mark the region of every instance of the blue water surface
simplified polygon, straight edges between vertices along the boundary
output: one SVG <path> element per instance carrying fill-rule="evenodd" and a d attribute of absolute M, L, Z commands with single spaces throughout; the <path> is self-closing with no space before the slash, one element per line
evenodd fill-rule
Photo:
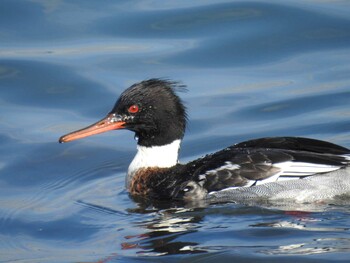
<path fill-rule="evenodd" d="M 326 140 L 350 148 L 350 3 L 346 1 L 266 1 L 161 1 L 157 0 L 121 1 L 65 0 L 51 1 L 1 0 L 0 5 L 0 103 L 1 107 L 0 146 L 0 262 L 258 262 L 348 262 L 350 255 L 350 200 L 345 198 L 332 203 L 300 204 L 289 206 L 218 204 L 205 207 L 173 207 L 165 203 L 141 203 L 131 198 L 125 190 L 124 181 L 126 170 L 135 153 L 133 134 L 128 131 L 117 131 L 62 145 L 57 143 L 61 135 L 93 123 L 107 114 L 120 93 L 131 84 L 149 78 L 160 77 L 180 81 L 188 86 L 188 92 L 180 94 L 187 106 L 190 120 L 181 153 L 181 161 L 185 162 L 243 140 L 267 136 L 303 136 Z"/>

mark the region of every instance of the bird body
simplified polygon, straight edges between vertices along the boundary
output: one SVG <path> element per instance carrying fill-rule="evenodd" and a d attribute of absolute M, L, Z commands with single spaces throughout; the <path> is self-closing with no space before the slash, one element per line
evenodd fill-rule
<path fill-rule="evenodd" d="M 137 153 L 129 166 L 126 178 L 126 186 L 131 195 L 142 196 L 159 199 L 169 199 L 190 201 L 195 200 L 230 200 L 261 197 L 274 198 L 280 197 L 301 199 L 301 192 L 305 197 L 308 189 L 311 195 L 322 197 L 323 188 L 329 188 L 327 197 L 350 192 L 350 150 L 344 147 L 327 142 L 318 140 L 298 137 L 274 137 L 255 139 L 239 143 L 185 164 L 179 164 L 178 156 L 187 121 L 186 110 L 181 100 L 176 93 L 178 83 L 159 79 L 151 79 L 133 85 L 123 92 L 110 113 L 102 120 L 86 128 L 68 134 L 60 138 L 60 142 L 66 142 L 115 129 L 127 129 L 133 131 L 137 140 Z M 320 190 L 320 194 L 315 194 L 316 189 Z M 341 186 L 342 179 L 347 181 Z"/>

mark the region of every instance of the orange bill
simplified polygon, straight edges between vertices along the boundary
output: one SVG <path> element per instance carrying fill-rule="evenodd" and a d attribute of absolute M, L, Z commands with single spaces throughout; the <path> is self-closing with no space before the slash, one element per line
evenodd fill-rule
<path fill-rule="evenodd" d="M 68 142 L 79 139 L 84 138 L 89 136 L 106 132 L 112 130 L 121 129 L 125 128 L 124 127 L 125 122 L 116 117 L 114 114 L 110 114 L 105 118 L 85 128 L 72 132 L 61 137 L 60 136 L 59 142 L 62 143 Z"/>

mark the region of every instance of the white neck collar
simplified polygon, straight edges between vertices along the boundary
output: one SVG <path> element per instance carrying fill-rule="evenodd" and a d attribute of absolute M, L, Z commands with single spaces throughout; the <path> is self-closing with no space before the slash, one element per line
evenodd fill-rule
<path fill-rule="evenodd" d="M 166 168 L 174 166 L 178 163 L 178 155 L 180 147 L 181 142 L 180 138 L 167 145 L 159 146 L 148 147 L 137 145 L 137 153 L 129 166 L 128 170 L 128 174 L 126 179 L 126 183 L 127 187 L 128 187 L 131 180 L 136 171 L 141 168 L 153 167 Z"/>

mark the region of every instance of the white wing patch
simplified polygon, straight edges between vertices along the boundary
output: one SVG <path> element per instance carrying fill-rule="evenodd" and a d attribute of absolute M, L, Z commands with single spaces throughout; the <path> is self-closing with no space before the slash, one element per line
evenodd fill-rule
<path fill-rule="evenodd" d="M 311 163 L 297 162 L 289 162 L 291 161 L 287 162 L 277 163 L 272 166 L 274 166 L 282 170 L 278 173 L 278 177 L 283 176 L 283 177 L 287 177 L 296 176 L 294 177 L 313 175 L 313 174 L 330 172 L 338 169 L 342 167 L 339 166 L 320 164 Z"/>
<path fill-rule="evenodd" d="M 350 162 L 350 154 L 345 154 L 347 155 L 342 155 L 346 160 L 347 162 L 344 163 L 346 164 Z"/>

